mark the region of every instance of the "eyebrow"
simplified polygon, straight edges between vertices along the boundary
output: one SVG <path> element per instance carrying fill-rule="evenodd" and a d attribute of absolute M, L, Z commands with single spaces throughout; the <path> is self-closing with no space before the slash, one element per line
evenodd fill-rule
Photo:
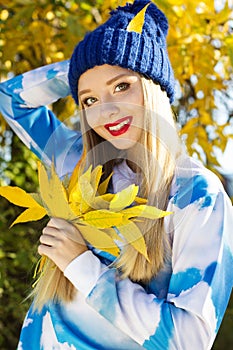
<path fill-rule="evenodd" d="M 119 79 L 123 77 L 126 77 L 130 75 L 128 74 L 121 74 L 119 75 L 118 75 L 111 79 L 106 82 L 106 85 L 110 85 Z M 82 94 L 90 93 L 91 91 L 91 89 L 84 89 L 86 90 L 82 90 L 79 92 L 79 96 L 84 95 Z"/>
<path fill-rule="evenodd" d="M 84 89 L 86 90 L 82 90 L 79 92 L 79 96 L 81 96 L 81 95 L 86 93 L 90 93 L 92 91 L 89 89 Z"/>
<path fill-rule="evenodd" d="M 106 82 L 106 85 L 110 85 L 114 82 L 123 77 L 126 77 L 130 75 L 128 74 L 122 73 L 124 74 L 121 74 L 113 78 Z"/>

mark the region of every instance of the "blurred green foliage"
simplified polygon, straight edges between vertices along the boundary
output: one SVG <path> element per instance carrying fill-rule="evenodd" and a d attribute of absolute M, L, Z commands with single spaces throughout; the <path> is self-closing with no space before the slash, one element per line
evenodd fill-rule
<path fill-rule="evenodd" d="M 233 325 L 233 297 L 232 295 L 225 315 L 215 342 L 213 347 L 212 350 L 229 350 L 233 348 L 233 331 L 232 333 Z M 223 286 L 219 286 L 220 289 Z"/>
<path fill-rule="evenodd" d="M 28 295 L 31 288 L 34 267 L 38 258 L 37 249 L 38 238 L 42 229 L 45 225 L 45 220 L 33 223 L 17 225 L 10 229 L 10 225 L 22 210 L 22 209 L 11 204 L 0 196 L 0 350 L 12 350 L 16 348 L 17 343 L 21 326 L 31 300 L 24 300 Z M 29 192 L 35 192 L 37 188 L 36 158 L 18 139 L 15 135 L 12 140 L 12 157 L 5 165 L 4 175 L 10 180 L 10 185 L 14 186 L 19 186 Z M 5 163 L 5 158 L 0 160 Z M 3 181 L 3 177 L 0 181 Z"/>

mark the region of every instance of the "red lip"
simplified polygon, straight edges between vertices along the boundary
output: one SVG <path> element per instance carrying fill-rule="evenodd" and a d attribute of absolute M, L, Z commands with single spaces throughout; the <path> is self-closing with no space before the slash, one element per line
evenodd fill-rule
<path fill-rule="evenodd" d="M 118 136 L 124 134 L 129 128 L 132 122 L 133 117 L 132 116 L 129 116 L 122 118 L 118 120 L 113 123 L 109 123 L 104 125 L 104 126 L 112 136 Z M 120 124 L 121 123 L 125 122 L 128 121 L 128 123 L 124 125 L 118 130 L 110 130 L 111 127 L 114 127 Z"/>

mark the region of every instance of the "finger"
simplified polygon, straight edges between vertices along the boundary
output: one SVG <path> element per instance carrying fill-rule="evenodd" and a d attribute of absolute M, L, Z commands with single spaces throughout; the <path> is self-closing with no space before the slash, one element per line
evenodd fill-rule
<path fill-rule="evenodd" d="M 58 230 L 64 235 L 75 241 L 82 242 L 82 236 L 79 230 L 71 223 L 66 220 L 58 218 L 52 218 L 50 221 L 49 226 L 47 226 L 46 233 L 56 234 L 56 232 L 50 231 L 47 229 L 53 228 Z"/>
<path fill-rule="evenodd" d="M 85 241 L 82 236 L 78 228 L 71 223 L 63 219 L 53 217 L 49 222 L 47 226 L 43 229 L 42 233 L 52 235 L 63 240 L 67 237 L 73 241 L 78 243 L 82 245 L 86 245 Z"/>
<path fill-rule="evenodd" d="M 53 247 L 46 245 L 41 244 L 41 245 L 38 246 L 38 252 L 42 257 L 43 255 L 48 257 L 51 258 L 52 254 Z"/>
<path fill-rule="evenodd" d="M 69 224 L 69 227 L 66 228 L 65 233 L 66 236 L 73 241 L 83 245 L 86 245 L 85 241 L 82 235 L 78 229 L 78 228 L 73 225 L 74 224 Z"/>
<path fill-rule="evenodd" d="M 48 223 L 47 227 L 48 226 L 51 227 L 55 227 L 59 229 L 61 229 L 67 226 L 67 224 L 70 224 L 64 219 L 59 218 L 55 217 L 52 217 Z"/>
<path fill-rule="evenodd" d="M 57 236 L 59 233 L 59 229 L 56 228 L 51 226 L 46 226 L 42 231 L 43 234 L 47 234 L 53 236 Z"/>
<path fill-rule="evenodd" d="M 55 218 L 56 217 L 52 217 L 48 222 L 46 226 L 47 227 L 55 228 L 59 229 L 60 228 L 62 224 L 61 222 L 66 220 Z"/>
<path fill-rule="evenodd" d="M 50 235 L 44 234 L 40 236 L 39 240 L 41 244 L 45 245 L 50 246 L 54 245 L 57 240 L 56 237 Z"/>
<path fill-rule="evenodd" d="M 55 223 L 55 219 L 54 221 L 55 218 L 54 217 L 50 218 L 50 219 L 47 224 L 47 226 L 52 227 L 54 227 Z"/>

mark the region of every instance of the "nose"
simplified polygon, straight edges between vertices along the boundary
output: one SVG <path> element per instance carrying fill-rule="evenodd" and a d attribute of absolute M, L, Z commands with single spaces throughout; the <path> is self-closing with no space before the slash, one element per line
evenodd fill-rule
<path fill-rule="evenodd" d="M 114 117 L 118 114 L 120 110 L 119 103 L 111 101 L 106 101 L 108 102 L 102 102 L 100 106 L 100 113 L 101 117 L 108 119 L 110 119 Z"/>

